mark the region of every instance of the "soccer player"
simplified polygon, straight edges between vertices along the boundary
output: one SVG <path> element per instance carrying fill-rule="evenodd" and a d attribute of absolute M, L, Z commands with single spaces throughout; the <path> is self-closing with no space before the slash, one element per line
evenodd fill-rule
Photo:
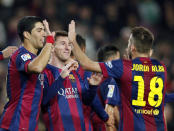
<path fill-rule="evenodd" d="M 83 109 L 85 121 L 85 125 L 86 129 L 87 129 L 91 128 L 89 127 L 91 124 L 94 131 L 95 129 L 96 131 L 96 126 L 94 127 L 94 124 L 92 125 L 92 122 L 94 122 L 94 120 L 90 118 L 94 116 L 93 115 L 95 112 L 98 116 L 97 115 L 97 119 L 99 119 L 98 123 L 102 123 L 103 128 L 105 129 L 105 127 L 104 122 L 108 120 L 109 116 L 108 115 L 105 111 L 103 107 L 102 103 L 99 98 L 100 97 L 96 95 L 96 96 L 90 106 L 88 106 L 84 104 L 83 105 Z M 80 66 L 77 71 L 78 71 L 78 72 L 85 83 L 87 86 L 88 84 L 87 78 L 91 76 L 91 72 L 87 71 L 86 71 Z M 81 49 L 85 54 L 86 51 L 86 42 L 85 40 L 81 35 L 77 34 L 76 37 L 77 42 Z M 102 128 L 101 127 L 102 126 L 97 126 L 98 127 L 99 127 L 98 129 Z M 75 58 L 74 59 L 76 58 L 72 55 L 70 56 Z"/>
<path fill-rule="evenodd" d="M 46 20 L 43 21 L 41 18 L 34 16 L 24 16 L 18 23 L 17 28 L 18 34 L 22 42 L 22 46 L 11 56 L 8 66 L 7 85 L 7 93 L 9 101 L 5 106 L 2 116 L 0 120 L 0 130 L 6 130 L 15 131 L 19 130 L 36 131 L 38 130 L 38 121 L 40 110 L 40 106 L 43 94 L 42 74 L 38 74 L 43 71 L 47 64 L 50 57 L 52 46 L 54 40 L 52 35 L 49 29 L 49 26 Z M 39 49 L 43 48 L 40 54 L 37 57 L 36 55 Z M 46 35 L 46 43 L 44 46 L 45 37 Z"/>
<path fill-rule="evenodd" d="M 164 118 L 164 98 L 166 91 L 166 79 L 167 73 L 165 65 L 157 60 L 150 58 L 150 51 L 152 47 L 154 39 L 153 34 L 147 29 L 143 27 L 135 27 L 131 30 L 131 34 L 128 43 L 128 50 L 131 56 L 132 60 L 127 60 L 121 59 L 108 62 L 102 63 L 95 62 L 89 59 L 80 49 L 77 43 L 75 37 L 76 36 L 75 29 L 75 22 L 71 21 L 69 25 L 69 41 L 74 45 L 73 51 L 74 55 L 83 67 L 84 69 L 97 72 L 102 72 L 105 78 L 109 76 L 115 79 L 119 79 L 120 85 L 120 95 L 121 99 L 120 116 L 121 116 L 119 126 L 119 130 L 140 131 L 148 130 L 151 131 L 151 130 L 155 131 L 159 130 L 164 131 L 162 130 L 167 130 L 166 125 Z"/>
<path fill-rule="evenodd" d="M 7 47 L 1 51 L 0 52 L 0 60 L 6 59 L 12 55 L 18 48 L 19 47 L 13 46 L 9 46 Z"/>
<path fill-rule="evenodd" d="M 47 129 L 50 131 L 63 131 L 88 130 L 92 130 L 90 124 L 88 129 L 86 129 L 86 123 L 84 122 L 83 105 L 82 103 L 89 104 L 91 100 L 92 102 L 92 97 L 95 96 L 96 92 L 96 87 L 91 87 L 89 88 L 84 85 L 84 82 L 81 77 L 79 73 L 78 75 L 78 70 L 76 71 L 70 69 L 66 75 L 62 77 L 62 70 L 68 65 L 66 65 L 70 57 L 72 47 L 68 39 L 68 33 L 63 31 L 60 31 L 55 33 L 55 42 L 52 55 L 49 64 L 50 64 L 45 73 L 46 73 L 44 81 L 44 97 L 48 95 L 54 83 L 56 83 L 55 87 L 53 87 L 53 89 L 57 87 L 57 91 L 55 90 L 56 95 L 51 99 L 47 103 L 45 99 L 46 98 L 43 98 L 44 104 L 43 108 L 42 106 L 43 119 Z M 95 83 L 95 79 L 99 78 L 94 76 L 95 77 L 89 78 L 89 82 L 93 85 L 96 85 L 100 83 Z M 94 91 L 94 95 L 89 94 Z"/>
<path fill-rule="evenodd" d="M 107 120 L 106 128 L 104 122 L 106 122 L 106 120 L 104 121 L 97 116 L 96 113 L 93 113 L 92 119 L 94 130 L 99 130 L 104 131 L 108 129 L 109 130 L 116 130 L 116 125 L 118 125 L 119 118 L 119 114 L 118 107 L 120 100 L 119 92 L 117 83 L 115 81 L 112 77 L 108 77 L 110 78 L 105 79 L 100 85 L 97 92 L 98 96 L 100 99 L 101 100 L 97 103 L 101 102 L 102 103 L 102 107 L 100 108 L 104 109 L 106 104 L 109 102 L 109 104 L 112 104 L 114 101 L 115 106 L 114 110 L 112 110 L 113 113 L 111 114 L 110 112 L 109 120 Z M 97 53 L 97 55 L 98 61 L 103 62 L 101 61 L 105 62 L 118 59 L 120 58 L 120 54 L 119 50 L 116 46 L 112 45 L 107 45 L 103 47 L 100 47 Z M 112 97 L 116 98 L 117 99 L 110 100 Z M 93 102 L 96 103 L 95 98 Z M 97 113 L 99 116 L 101 115 Z M 112 120 L 110 119 L 113 118 Z M 115 113 L 115 117 L 114 115 Z"/>

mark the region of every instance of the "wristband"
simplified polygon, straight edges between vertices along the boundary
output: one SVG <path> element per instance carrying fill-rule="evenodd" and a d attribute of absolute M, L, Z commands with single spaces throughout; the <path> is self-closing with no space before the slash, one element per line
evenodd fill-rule
<path fill-rule="evenodd" d="M 54 37 L 50 35 L 46 37 L 46 43 L 49 43 L 54 44 Z"/>
<path fill-rule="evenodd" d="M 4 59 L 3 54 L 0 50 L 0 60 L 3 60 Z"/>

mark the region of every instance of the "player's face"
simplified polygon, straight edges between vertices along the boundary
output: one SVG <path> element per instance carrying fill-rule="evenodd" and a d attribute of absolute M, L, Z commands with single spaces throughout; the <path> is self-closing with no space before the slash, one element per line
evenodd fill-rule
<path fill-rule="evenodd" d="M 54 51 L 58 59 L 62 61 L 67 61 L 69 58 L 71 53 L 72 47 L 70 43 L 69 42 L 68 37 L 64 36 L 60 36 L 59 38 L 58 36 L 55 42 L 55 46 Z"/>
<path fill-rule="evenodd" d="M 41 22 L 37 22 L 35 25 L 35 26 L 32 30 L 31 32 L 30 41 L 36 49 L 41 49 L 43 46 L 44 45 L 45 33 L 43 24 Z"/>

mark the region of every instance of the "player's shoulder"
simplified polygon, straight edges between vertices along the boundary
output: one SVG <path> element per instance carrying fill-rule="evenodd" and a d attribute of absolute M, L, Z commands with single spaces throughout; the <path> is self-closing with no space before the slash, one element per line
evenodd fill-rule
<path fill-rule="evenodd" d="M 112 68 L 114 66 L 118 66 L 122 65 L 124 60 L 122 59 L 119 59 L 115 60 L 104 62 L 108 67 Z"/>
<path fill-rule="evenodd" d="M 128 59 L 121 59 L 120 58 L 121 62 L 128 63 L 132 63 L 132 60 Z"/>
<path fill-rule="evenodd" d="M 25 61 L 29 60 L 27 59 L 32 59 L 32 55 L 33 56 L 35 55 L 33 54 L 27 50 L 22 46 L 23 47 L 21 47 L 15 51 L 11 57 L 12 58 L 18 58 L 18 57 Z"/>
<path fill-rule="evenodd" d="M 165 67 L 165 66 L 164 62 L 157 59 L 151 58 L 152 63 L 157 65 L 161 65 Z"/>
<path fill-rule="evenodd" d="M 59 71 L 60 69 L 50 64 L 47 64 L 45 70 L 48 70 L 52 72 L 53 73 Z"/>
<path fill-rule="evenodd" d="M 48 64 L 47 65 L 45 69 L 44 68 L 44 73 L 48 75 L 48 76 L 51 75 L 56 76 L 56 74 L 59 74 L 60 70 L 60 69 L 52 65 Z"/>

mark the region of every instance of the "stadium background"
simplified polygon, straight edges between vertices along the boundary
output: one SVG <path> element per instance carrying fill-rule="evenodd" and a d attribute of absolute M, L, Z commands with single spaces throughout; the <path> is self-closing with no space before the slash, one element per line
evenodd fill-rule
<path fill-rule="evenodd" d="M 24 16 L 29 15 L 34 15 L 43 17 L 48 19 L 50 26 L 51 30 L 67 30 L 68 24 L 72 18 L 77 22 L 77 32 L 81 34 L 86 39 L 87 45 L 87 53 L 89 57 L 95 60 L 96 58 L 96 50 L 100 47 L 107 44 L 114 44 L 118 46 L 122 53 L 127 45 L 127 41 L 130 33 L 130 28 L 135 26 L 140 25 L 147 27 L 153 32 L 155 36 L 155 40 L 154 51 L 153 57 L 157 58 L 163 61 L 167 67 L 168 71 L 168 81 L 167 92 L 171 93 L 174 92 L 174 51 L 173 53 L 174 45 L 174 0 L 0 0 L 0 49 L 2 49 L 9 45 L 15 45 L 20 46 L 20 42 L 16 32 L 16 26 L 19 19 Z M 6 80 L 7 66 L 8 60 L 0 62 L 0 114 L 2 114 L 3 108 L 7 100 L 6 94 L 6 90 L 5 86 Z M 174 103 L 169 103 L 171 104 L 166 104 L 165 108 L 167 120 L 168 130 L 170 131 L 174 130 Z M 41 120 L 39 127 L 40 131 L 45 130 Z"/>

